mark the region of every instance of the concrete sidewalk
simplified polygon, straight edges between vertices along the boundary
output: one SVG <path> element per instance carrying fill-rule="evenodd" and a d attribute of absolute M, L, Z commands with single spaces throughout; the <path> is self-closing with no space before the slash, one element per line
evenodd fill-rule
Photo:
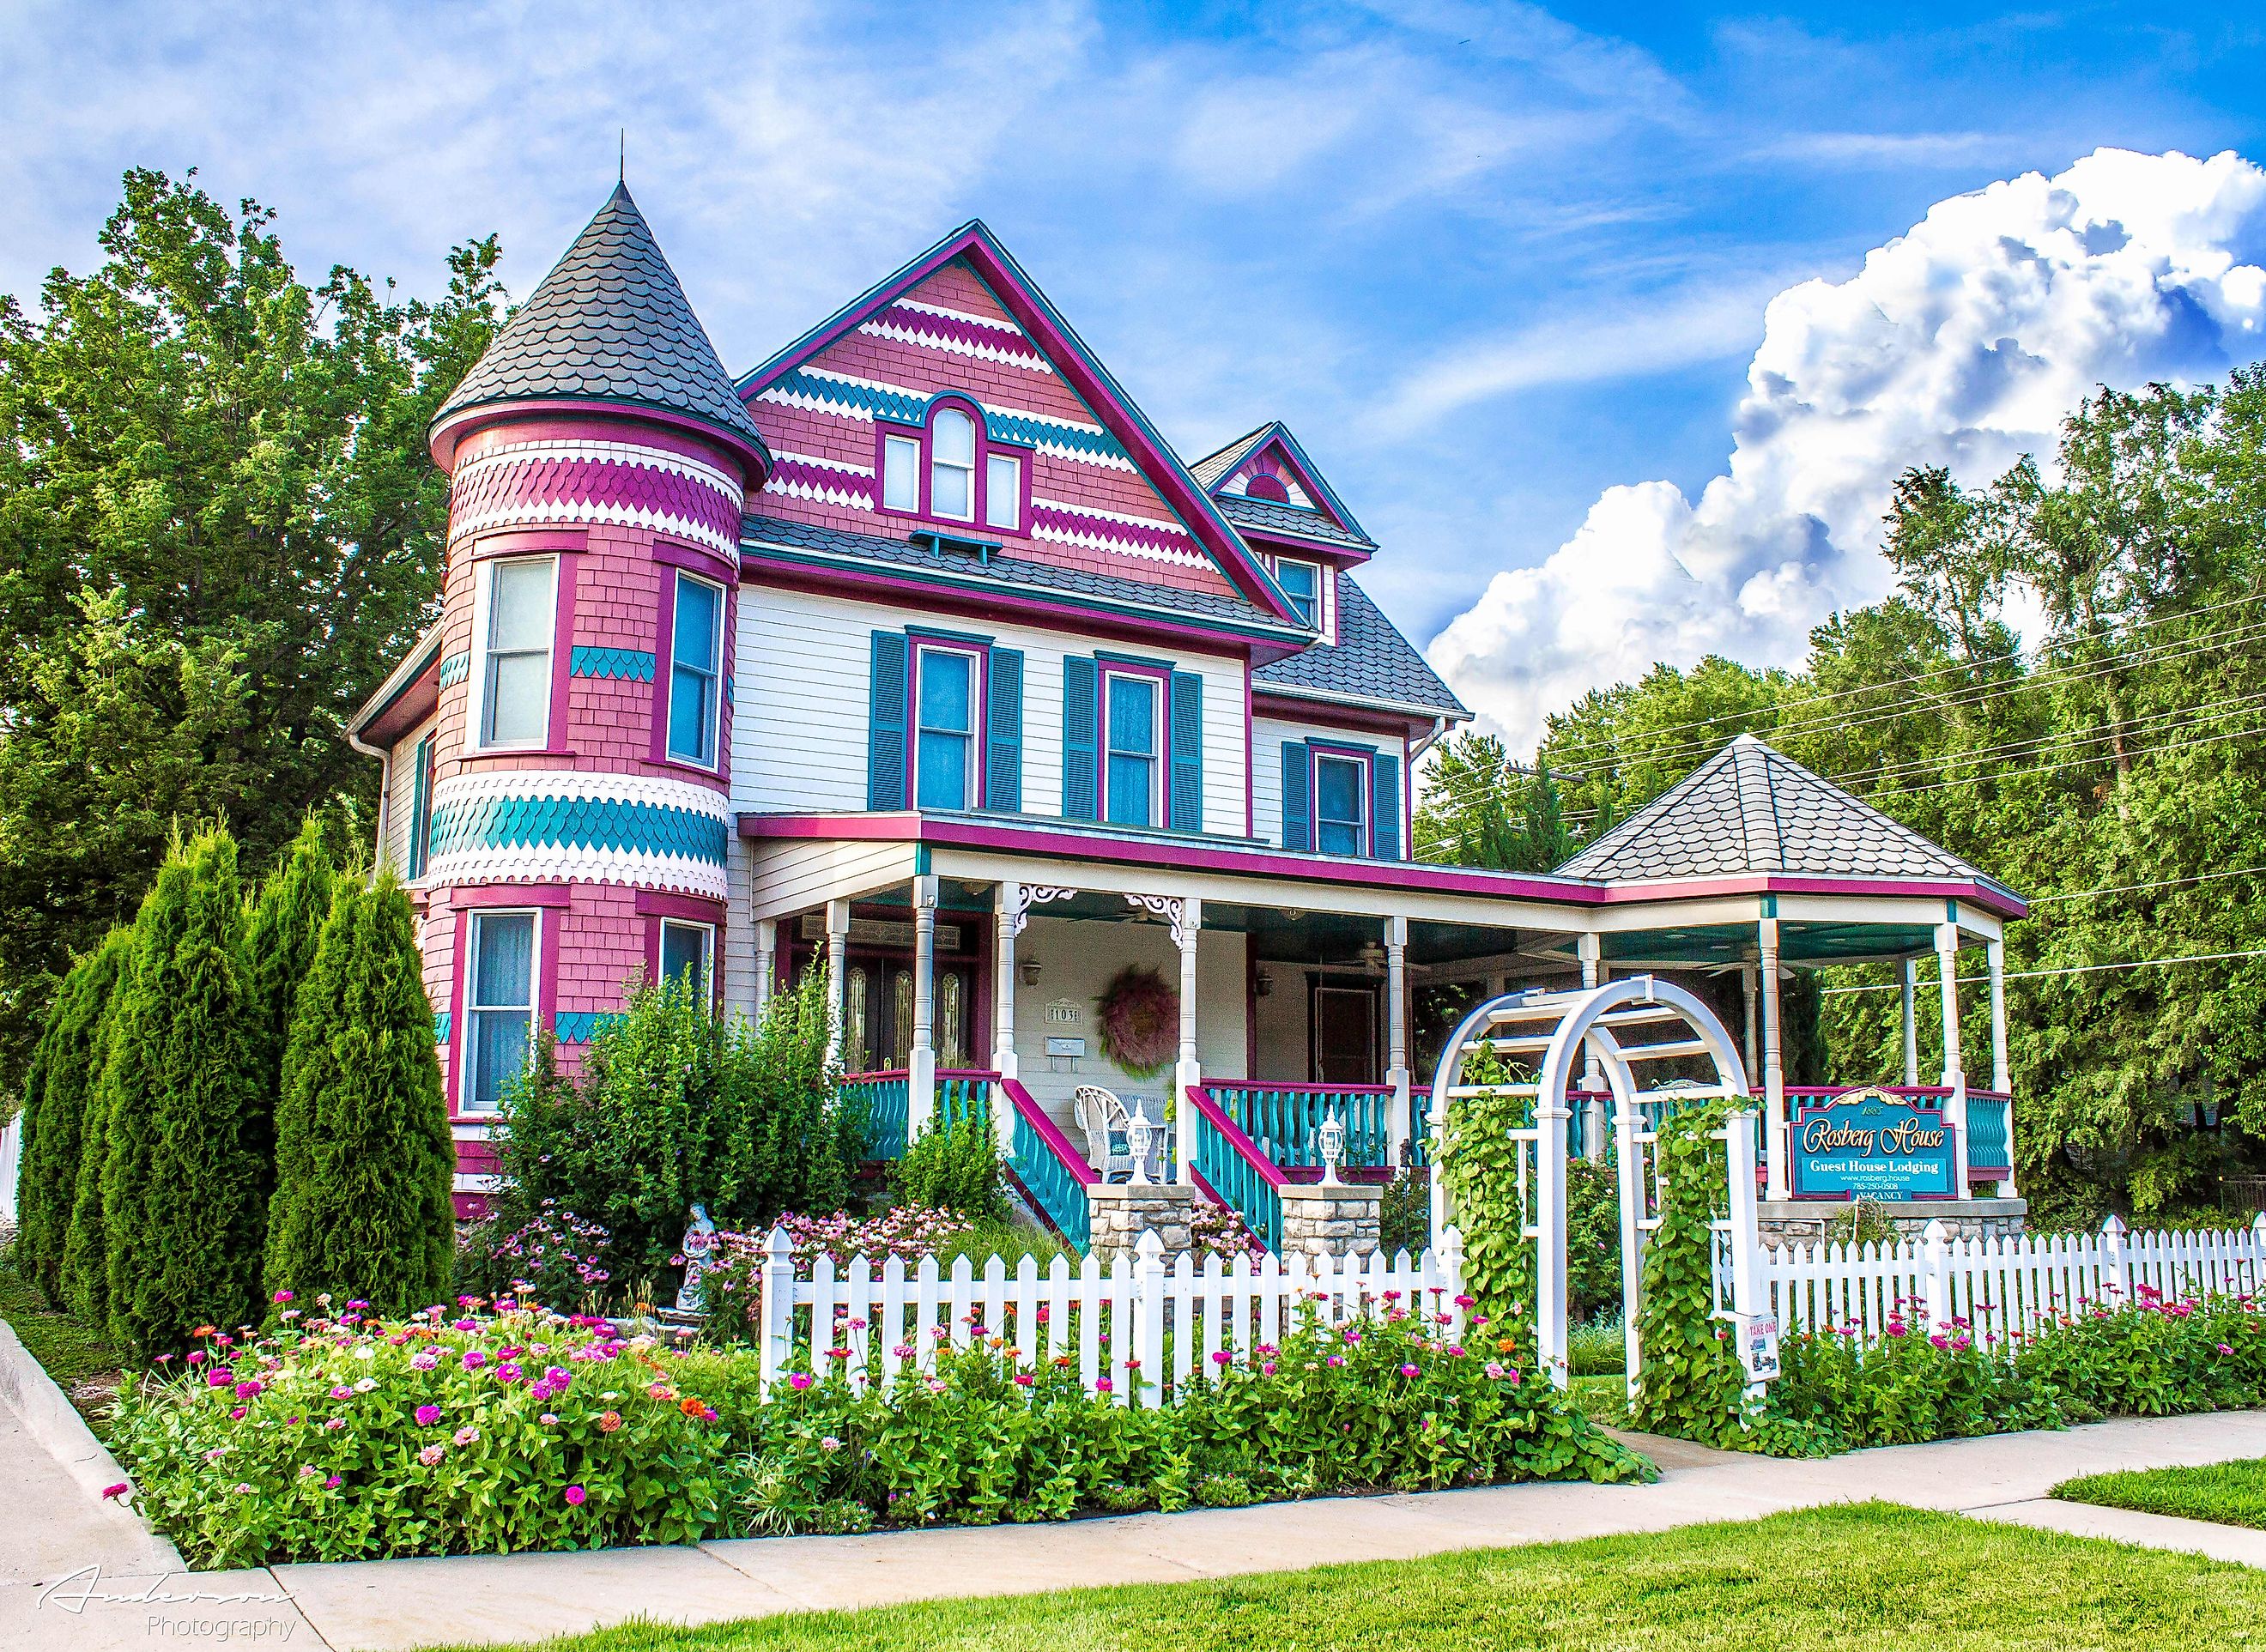
<path fill-rule="evenodd" d="M 2266 1534 L 2045 1501 L 2050 1486 L 2075 1474 L 2266 1456 L 2266 1412 L 2104 1423 L 2068 1430 L 1875 1450 L 1816 1462 L 1783 1462 L 1634 1436 L 1664 1471 L 1652 1487 L 1529 1485 L 981 1529 L 716 1541 L 692 1547 L 274 1567 L 241 1573 L 150 1575 L 147 1539 L 139 1558 L 123 1545 L 98 1553 L 93 1534 L 11 1518 L 0 1542 L 0 1646 L 59 1651 L 163 1645 L 155 1620 L 237 1621 L 236 1639 L 345 1652 L 536 1639 L 640 1618 L 694 1624 L 786 1612 L 1122 1583 L 1183 1581 L 1248 1572 L 1634 1532 L 1874 1498 L 2266 1565 Z M 117 1604 L 94 1600 L 76 1616 L 39 1598 L 42 1583 L 97 1560 L 106 1591 L 253 1595 L 252 1600 Z M 6 1507 L 70 1519 L 67 1494 L 15 1441 L 4 1460 Z"/>

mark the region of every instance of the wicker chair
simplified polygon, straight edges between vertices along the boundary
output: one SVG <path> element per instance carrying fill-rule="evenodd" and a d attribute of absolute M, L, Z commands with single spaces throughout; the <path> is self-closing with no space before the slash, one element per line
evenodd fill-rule
<path fill-rule="evenodd" d="M 1073 1093 L 1075 1119 L 1087 1137 L 1089 1164 L 1100 1172 L 1103 1182 L 1130 1181 L 1134 1171 L 1129 1136 L 1129 1115 L 1122 1101 L 1114 1092 L 1100 1085 L 1081 1085 Z"/>

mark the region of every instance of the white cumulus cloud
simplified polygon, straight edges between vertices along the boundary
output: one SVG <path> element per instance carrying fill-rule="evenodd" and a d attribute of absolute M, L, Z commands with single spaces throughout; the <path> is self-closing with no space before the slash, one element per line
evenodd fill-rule
<path fill-rule="evenodd" d="M 1847 281 L 1804 281 L 1772 298 L 1734 424 L 1729 466 L 1693 500 L 1665 480 L 1610 488 L 1572 537 L 1539 567 L 1502 572 L 1434 641 L 1430 658 L 1487 725 L 1530 747 L 1548 714 L 1591 689 L 1636 677 L 1659 661 L 1685 666 L 1714 651 L 1757 665 L 1799 663 L 1810 627 L 1835 609 L 1876 600 L 1890 586 L 1881 523 L 1896 476 L 1911 464 L 1947 464 L 1963 482 L 1987 482 L 2027 451 L 2048 457 L 2063 417 L 2097 384 L 2205 382 L 2266 351 L 2266 172 L 2230 151 L 2208 159 L 2102 149 L 2050 179 L 2035 172 L 1938 203 L 1909 232 L 1871 252 Z"/>

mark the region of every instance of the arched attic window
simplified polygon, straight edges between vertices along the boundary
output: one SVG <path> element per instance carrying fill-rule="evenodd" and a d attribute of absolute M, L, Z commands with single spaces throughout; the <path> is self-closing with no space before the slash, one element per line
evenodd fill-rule
<path fill-rule="evenodd" d="M 1254 472 L 1246 479 L 1245 491 L 1248 497 L 1282 503 L 1289 503 L 1288 489 L 1279 477 L 1270 471 Z"/>

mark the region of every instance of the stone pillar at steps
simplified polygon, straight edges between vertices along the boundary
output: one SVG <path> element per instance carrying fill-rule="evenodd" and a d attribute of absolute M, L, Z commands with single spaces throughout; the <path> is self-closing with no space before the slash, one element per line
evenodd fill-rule
<path fill-rule="evenodd" d="M 1376 1184 L 1293 1184 L 1281 1188 L 1283 1255 L 1340 1257 L 1373 1254 L 1379 1246 L 1382 1188 Z"/>
<path fill-rule="evenodd" d="M 1155 1232 L 1168 1259 L 1189 1249 L 1192 1244 L 1191 1218 L 1196 1195 L 1192 1186 L 1164 1183 L 1090 1185 L 1086 1189 L 1090 1206 L 1090 1250 L 1107 1267 L 1113 1266 L 1121 1254 L 1131 1258 L 1143 1233 Z"/>

